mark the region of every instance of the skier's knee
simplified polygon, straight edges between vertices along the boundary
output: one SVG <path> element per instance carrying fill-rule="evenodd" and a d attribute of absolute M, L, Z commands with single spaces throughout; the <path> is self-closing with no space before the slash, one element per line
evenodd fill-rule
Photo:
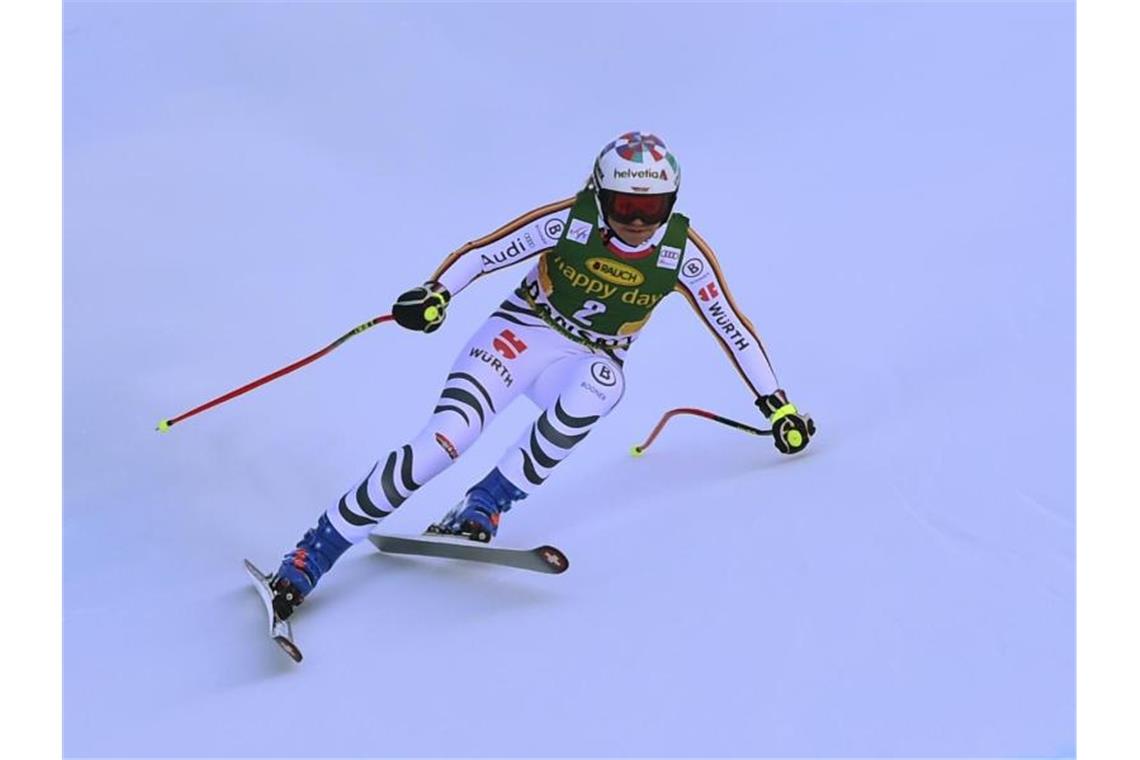
<path fill-rule="evenodd" d="M 448 458 L 448 463 L 455 461 L 461 456 L 462 451 L 456 443 L 445 433 L 441 431 L 432 431 L 432 438 L 435 444 L 444 451 Z"/>
<path fill-rule="evenodd" d="M 471 429 L 461 424 L 457 425 L 446 417 L 441 418 L 437 413 L 415 439 L 415 445 L 419 448 L 441 452 L 444 456 L 440 457 L 440 464 L 439 469 L 443 469 L 459 458 L 474 441 L 477 437 L 477 432 L 473 435 Z"/>

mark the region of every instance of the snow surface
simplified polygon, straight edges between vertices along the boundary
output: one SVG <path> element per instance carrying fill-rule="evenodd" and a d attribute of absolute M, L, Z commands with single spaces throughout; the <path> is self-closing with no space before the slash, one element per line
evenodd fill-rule
<path fill-rule="evenodd" d="M 65 753 L 70 756 L 536 756 L 540 755 L 1067 756 L 1074 750 L 1074 594 L 1073 6 L 1064 4 L 672 5 L 67 4 L 65 10 Z M 240 565 L 246 556 L 266 569 L 385 452 L 420 430 L 457 349 L 524 272 L 519 268 L 477 282 L 455 302 L 442 332 L 422 337 L 384 324 L 312 366 L 159 435 L 155 423 L 305 355 L 380 312 L 456 247 L 535 206 L 576 192 L 598 147 L 624 130 L 641 128 L 662 134 L 686 169 L 680 205 L 718 252 L 737 301 L 763 334 L 783 384 L 821 429 L 806 455 L 784 459 L 766 442 L 696 418 L 676 419 L 643 459 L 627 455 L 667 408 L 696 405 L 759 424 L 744 385 L 681 297 L 662 305 L 629 360 L 627 398 L 539 492 L 504 519 L 502 544 L 556 543 L 573 563 L 562 577 L 377 554 L 367 542 L 350 551 L 296 616 L 295 631 L 306 661 L 297 667 L 265 637 L 263 610 Z M 524 398 L 498 418 L 478 446 L 382 525 L 389 532 L 415 532 L 441 514 L 538 413 Z"/>

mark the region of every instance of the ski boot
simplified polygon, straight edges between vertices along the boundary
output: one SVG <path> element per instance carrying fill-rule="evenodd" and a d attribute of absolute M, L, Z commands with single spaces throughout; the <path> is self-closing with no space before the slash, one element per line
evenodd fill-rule
<path fill-rule="evenodd" d="M 516 487 L 496 468 L 467 492 L 463 501 L 451 510 L 438 522 L 429 526 L 427 532 L 433 534 L 458 535 L 487 544 L 495 536 L 502 513 L 509 511 L 514 502 L 526 498 L 526 494 Z"/>
<path fill-rule="evenodd" d="M 277 572 L 269 581 L 273 594 L 273 609 L 280 620 L 287 620 L 295 609 L 313 589 L 320 578 L 351 545 L 331 524 L 326 513 L 322 514 L 315 528 L 309 529 L 294 550 L 285 555 Z"/>

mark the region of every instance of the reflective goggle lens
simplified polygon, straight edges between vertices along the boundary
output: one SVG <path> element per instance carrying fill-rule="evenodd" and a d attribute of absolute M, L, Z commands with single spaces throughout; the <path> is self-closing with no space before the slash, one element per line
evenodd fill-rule
<path fill-rule="evenodd" d="M 674 193 L 642 195 L 602 190 L 600 196 L 606 217 L 621 224 L 628 224 L 638 219 L 649 225 L 663 223 L 669 216 L 675 197 Z"/>

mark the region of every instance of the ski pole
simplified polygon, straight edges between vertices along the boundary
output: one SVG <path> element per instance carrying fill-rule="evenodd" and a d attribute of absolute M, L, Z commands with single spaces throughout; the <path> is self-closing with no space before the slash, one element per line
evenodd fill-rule
<path fill-rule="evenodd" d="M 671 418 L 680 414 L 688 414 L 706 418 L 748 433 L 759 436 L 772 435 L 772 429 L 764 430 L 716 414 L 702 409 L 692 408 L 675 408 L 665 413 L 644 442 L 639 445 L 633 446 L 631 452 L 633 456 L 641 456 L 656 438 Z"/>
<path fill-rule="evenodd" d="M 155 428 L 161 432 L 168 431 L 172 425 L 228 401 L 311 363 L 334 350 L 352 337 L 376 325 L 393 319 L 392 314 L 378 316 L 356 327 L 317 352 L 240 387 L 173 418 L 161 420 Z"/>

